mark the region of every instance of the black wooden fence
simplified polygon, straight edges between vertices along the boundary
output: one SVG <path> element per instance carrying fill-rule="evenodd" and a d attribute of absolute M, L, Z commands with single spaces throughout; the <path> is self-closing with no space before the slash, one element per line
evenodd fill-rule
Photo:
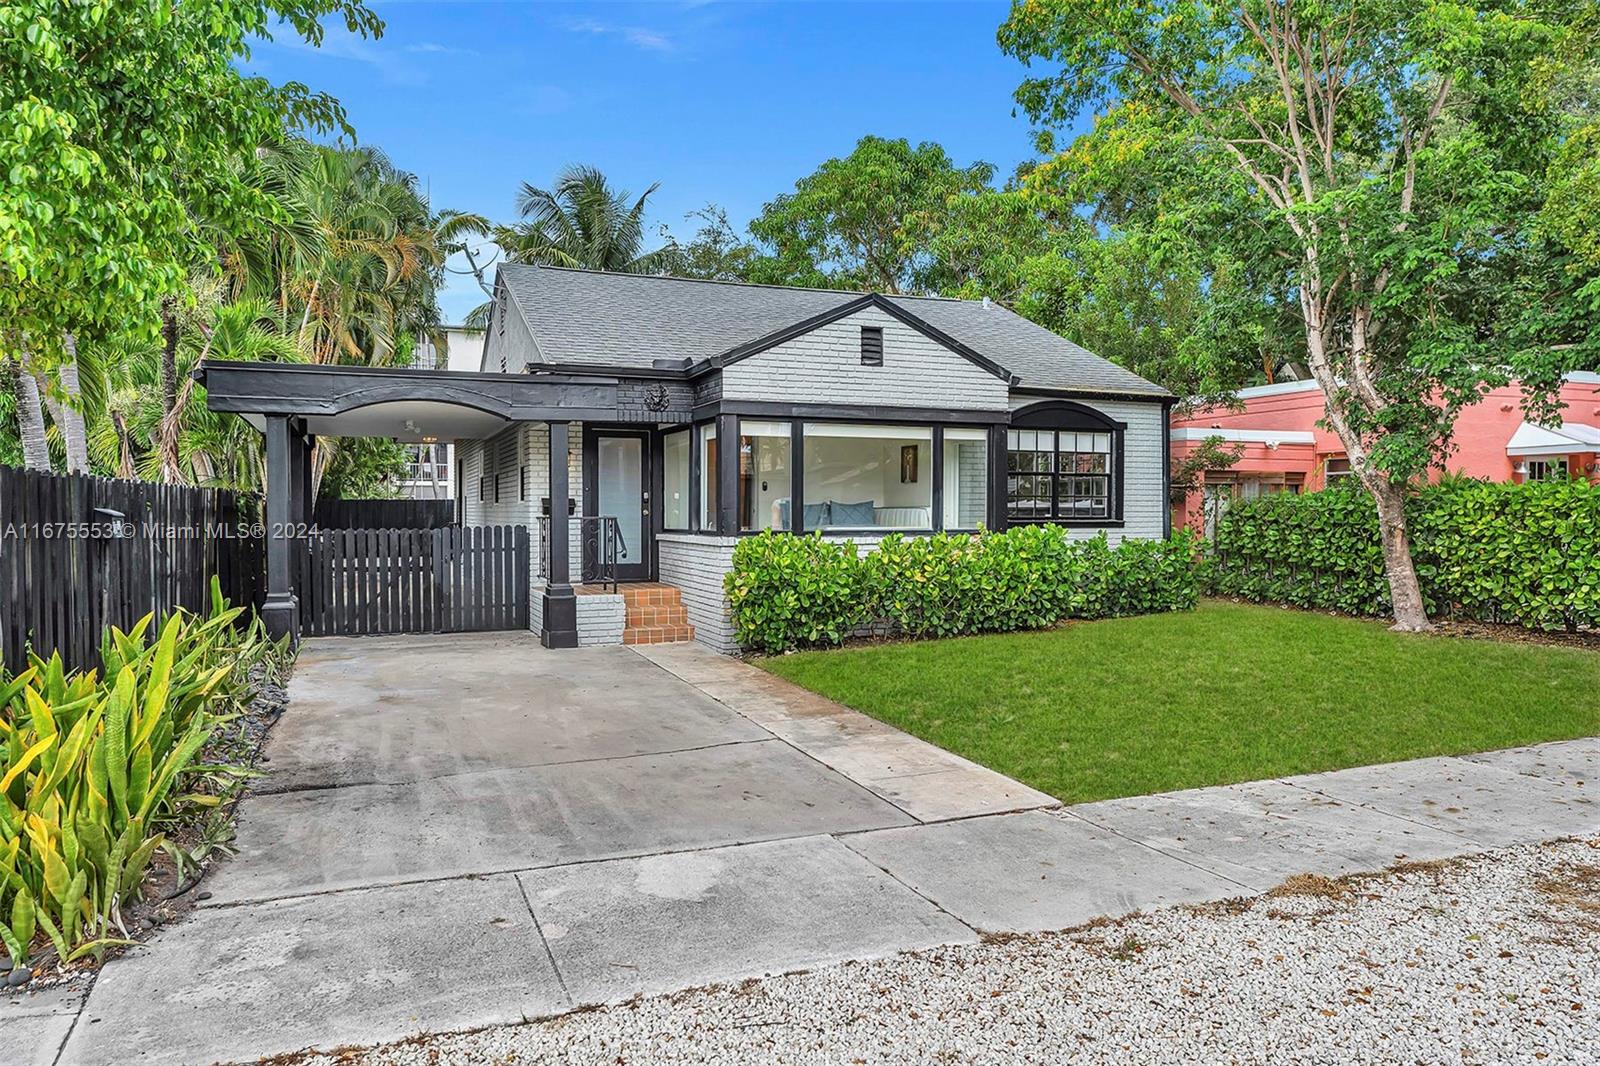
<path fill-rule="evenodd" d="M 57 650 L 70 668 L 96 667 L 103 628 L 112 624 L 126 629 L 149 612 L 163 618 L 179 607 L 199 612 L 208 607 L 210 577 L 218 575 L 223 593 L 236 605 L 258 605 L 264 593 L 264 541 L 259 537 L 257 499 L 223 490 L 54 474 L 0 467 L 0 653 L 8 670 L 22 669 L 29 646 L 44 657 Z"/>
<path fill-rule="evenodd" d="M 299 541 L 296 559 L 302 633 L 309 636 L 527 629 L 529 622 L 530 540 L 527 526 L 450 527 L 435 529 L 325 529 Z"/>
<path fill-rule="evenodd" d="M 357 500 L 333 499 L 319 499 L 314 509 L 314 522 L 319 528 L 338 530 L 369 529 L 404 530 L 443 528 L 452 525 L 455 519 L 455 500 L 391 499 Z"/>

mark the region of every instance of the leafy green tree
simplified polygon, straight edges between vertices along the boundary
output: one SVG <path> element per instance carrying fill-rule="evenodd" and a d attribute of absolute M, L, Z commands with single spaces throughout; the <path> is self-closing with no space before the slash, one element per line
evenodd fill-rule
<path fill-rule="evenodd" d="M 749 229 L 771 252 L 753 267 L 760 280 L 791 284 L 900 293 L 929 291 L 941 287 L 938 263 L 928 247 L 952 198 L 985 190 L 995 174 L 991 164 L 980 162 L 957 167 L 942 147 L 928 141 L 914 147 L 906 140 L 864 136 L 848 156 L 828 160 L 788 192 L 768 203 Z"/>
<path fill-rule="evenodd" d="M 322 40 L 322 18 L 337 16 L 353 34 L 378 35 L 383 24 L 357 0 L 216 0 L 182 4 L 95 0 L 72 4 L 25 0 L 0 7 L 0 171 L 8 176 L 0 190 L 0 359 L 47 383 L 43 402 L 57 405 L 52 420 L 63 434 L 70 467 L 85 461 L 76 345 L 95 342 L 135 323 L 155 324 L 161 299 L 179 289 L 190 267 L 211 255 L 211 243 L 197 219 L 229 231 L 243 231 L 267 217 L 273 206 L 243 179 L 238 160 L 279 135 L 285 122 L 325 129 L 343 126 L 337 103 L 294 82 L 278 87 L 237 69 L 251 38 L 286 30 L 314 45 Z M 42 420 L 28 390 L 25 434 L 32 462 L 39 460 L 29 429 Z"/>
<path fill-rule="evenodd" d="M 395 497 L 398 492 L 398 483 L 408 469 L 411 453 L 407 445 L 388 438 L 351 438 L 343 441 L 320 482 L 319 494 L 336 499 L 377 499 Z"/>
<path fill-rule="evenodd" d="M 604 174 L 594 167 L 577 165 L 565 167 L 550 190 L 524 183 L 516 203 L 521 222 L 495 228 L 495 241 L 511 261 L 632 273 L 661 273 L 671 266 L 676 252 L 671 246 L 646 251 L 644 244 L 644 221 L 649 198 L 659 186 L 655 183 L 630 204 L 630 193 L 613 188 Z"/>
<path fill-rule="evenodd" d="M 1077 154 L 1097 184 L 1116 189 L 1136 181 L 1129 157 L 1186 159 L 1193 177 L 1179 192 L 1206 190 L 1211 198 L 1166 199 L 1184 209 L 1150 221 L 1176 241 L 1197 216 L 1226 207 L 1239 254 L 1260 275 L 1283 269 L 1304 336 L 1307 364 L 1326 396 L 1326 422 L 1340 438 L 1360 482 L 1375 500 L 1397 629 L 1429 626 L 1411 555 L 1404 505 L 1408 484 L 1443 454 L 1456 414 L 1516 365 L 1551 366 L 1570 356 L 1547 347 L 1528 350 L 1498 324 L 1514 267 L 1494 264 L 1525 240 L 1540 211 L 1544 174 L 1571 131 L 1551 73 L 1555 57 L 1589 54 L 1574 38 L 1592 32 L 1593 4 L 1504 0 L 1469 5 L 1391 0 L 1251 0 L 1221 6 L 1189 0 L 1155 6 L 1080 0 L 1029 0 L 1015 5 L 999 36 L 1003 49 L 1025 61 L 1046 60 L 1056 69 L 1022 84 L 1017 99 L 1037 122 L 1058 126 L 1089 105 L 1105 111 Z"/>
<path fill-rule="evenodd" d="M 678 244 L 663 229 L 663 237 L 678 250 L 670 272 L 675 276 L 720 281 L 752 281 L 760 277 L 762 253 L 756 245 L 739 234 L 729 221 L 726 210 L 714 203 L 709 203 L 705 208 L 686 214 L 685 221 L 699 221 L 699 227 L 688 241 Z"/>

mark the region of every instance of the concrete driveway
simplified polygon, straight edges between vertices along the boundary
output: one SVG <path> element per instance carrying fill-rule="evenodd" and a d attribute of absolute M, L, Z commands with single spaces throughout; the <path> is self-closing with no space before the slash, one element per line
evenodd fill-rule
<path fill-rule="evenodd" d="M 585 1004 L 969 939 L 976 933 L 839 842 L 853 833 L 1053 804 L 1049 797 L 693 645 L 647 649 L 660 663 L 624 647 L 551 652 L 525 634 L 308 641 L 290 687 L 290 705 L 268 744 L 270 774 L 242 806 L 236 855 L 205 886 L 213 894 L 190 919 L 103 973 L 60 1061 L 78 1063 L 205 1062 L 392 1038 L 420 1030 L 459 1029 L 557 1014 Z M 765 709 L 750 716 L 715 698 L 724 697 Z M 765 685 L 797 703 L 760 696 Z"/>
<path fill-rule="evenodd" d="M 1261 891 L 1298 872 L 1338 873 L 1465 853 L 1516 840 L 1600 832 L 1590 781 L 1600 775 L 1600 741 L 1580 741 L 1462 759 L 1437 759 L 1060 809 L 1051 798 L 743 664 L 688 645 L 550 652 L 522 634 L 311 641 L 304 650 L 269 750 L 272 773 L 242 806 L 237 855 L 206 884 L 212 895 L 191 918 L 103 971 L 86 1002 L 38 1000 L 27 1014 L 0 1014 L 0 1043 L 14 1038 L 39 1063 L 205 1063 L 517 1022 L 603 1002 L 975 939 L 983 933 L 1049 930 L 1162 904 L 1213 900 Z"/>

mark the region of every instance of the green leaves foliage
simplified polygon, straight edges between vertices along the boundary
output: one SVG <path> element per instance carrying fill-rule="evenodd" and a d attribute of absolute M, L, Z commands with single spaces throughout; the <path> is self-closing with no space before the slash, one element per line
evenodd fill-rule
<path fill-rule="evenodd" d="M 335 101 L 293 82 L 279 87 L 239 71 L 252 39 L 289 28 L 311 44 L 322 40 L 322 20 L 333 15 L 353 33 L 375 37 L 383 24 L 357 0 L 200 0 L 175 4 L 104 0 L 69 3 L 23 0 L 0 5 L 0 250 L 0 346 L 11 352 L 24 338 L 30 351 L 48 360 L 59 356 L 65 333 L 94 340 L 133 320 L 154 323 L 160 299 L 178 289 L 191 266 L 215 260 L 210 232 L 242 233 L 273 217 L 270 201 L 246 181 L 241 160 L 282 137 L 285 125 L 343 130 L 343 113 Z"/>
<path fill-rule="evenodd" d="M 892 534 L 863 556 L 852 541 L 839 542 L 768 531 L 739 541 L 725 585 L 737 640 L 743 648 L 775 653 L 802 646 L 838 644 L 860 632 L 886 625 L 895 633 L 917 638 L 1047 627 L 1069 618 L 1095 618 L 1193 608 L 1198 596 L 1197 542 L 1185 532 L 1165 541 L 1128 540 L 1112 548 L 1103 533 L 1091 539 L 1072 539 L 1065 529 L 1047 526 L 1021 526 L 1002 533 L 944 534 L 913 538 Z"/>
<path fill-rule="evenodd" d="M 914 292 L 936 285 L 937 265 L 929 251 L 929 241 L 952 198 L 985 190 L 995 171 L 984 161 L 958 167 L 939 144 L 926 141 L 913 147 L 907 140 L 864 136 L 847 157 L 830 159 L 796 183 L 795 189 L 768 202 L 749 230 L 774 253 L 759 266 L 758 279 L 783 283 L 895 293 Z"/>
<path fill-rule="evenodd" d="M 1454 480 L 1421 490 L 1411 498 L 1408 515 L 1419 579 L 1431 614 L 1516 624 L 1539 629 L 1567 629 L 1600 626 L 1600 487 L 1573 480 L 1499 484 Z M 1362 615 L 1381 615 L 1389 612 L 1389 587 L 1385 578 L 1375 508 L 1367 494 L 1343 487 L 1302 495 L 1281 494 L 1234 504 L 1218 522 L 1206 573 L 1211 591 L 1224 595 Z"/>
<path fill-rule="evenodd" d="M 190 797 L 179 797 L 174 786 L 194 771 L 201 747 L 247 696 L 249 668 L 270 648 L 257 625 L 242 631 L 235 624 L 242 610 L 228 607 L 213 582 L 213 608 L 207 617 L 174 614 L 156 631 L 148 615 L 127 633 L 113 627 L 104 634 L 101 651 L 103 672 L 66 673 L 59 656 L 38 660 L 16 677 L 0 677 L 0 939 L 16 964 L 30 958 L 36 934 L 44 933 L 62 964 L 125 939 L 122 905 L 138 891 L 152 857 L 165 838 L 164 826 Z"/>

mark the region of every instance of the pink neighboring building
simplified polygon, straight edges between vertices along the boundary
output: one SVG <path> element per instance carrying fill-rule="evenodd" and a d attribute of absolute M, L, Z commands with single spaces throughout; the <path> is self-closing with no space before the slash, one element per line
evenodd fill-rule
<path fill-rule="evenodd" d="M 1174 509 L 1173 526 L 1199 529 L 1210 524 L 1231 501 L 1270 493 L 1312 491 L 1325 487 L 1330 479 L 1349 475 L 1349 464 L 1337 435 L 1317 425 L 1323 414 L 1322 394 L 1314 381 L 1296 381 L 1243 389 L 1237 394 L 1245 409 L 1207 408 L 1171 420 L 1171 449 L 1174 459 L 1182 459 L 1208 437 L 1221 436 L 1226 443 L 1243 446 L 1241 458 L 1229 469 L 1205 472 L 1203 484 Z M 1518 386 L 1493 390 L 1479 403 L 1462 411 L 1456 424 L 1453 449 L 1444 466 L 1450 472 L 1497 481 L 1516 481 L 1561 476 L 1600 479 L 1600 373 L 1575 373 L 1567 376 L 1559 394 L 1565 405 L 1560 426 L 1540 426 L 1524 419 Z"/>

